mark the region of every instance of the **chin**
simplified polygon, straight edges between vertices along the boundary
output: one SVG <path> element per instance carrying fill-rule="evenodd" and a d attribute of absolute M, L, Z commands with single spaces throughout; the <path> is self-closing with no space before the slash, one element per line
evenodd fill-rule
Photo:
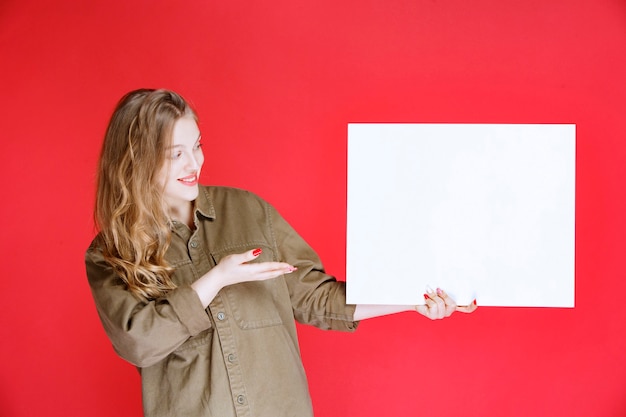
<path fill-rule="evenodd" d="M 197 198 L 199 194 L 199 190 L 198 186 L 195 186 L 193 190 L 189 190 L 186 194 L 187 200 L 191 202 L 192 201 L 193 201 Z"/>
<path fill-rule="evenodd" d="M 176 205 L 182 203 L 187 203 L 192 202 L 198 197 L 199 193 L 199 189 L 197 186 L 193 189 L 189 188 L 180 192 L 173 193 L 169 193 L 164 196 L 170 203 Z"/>

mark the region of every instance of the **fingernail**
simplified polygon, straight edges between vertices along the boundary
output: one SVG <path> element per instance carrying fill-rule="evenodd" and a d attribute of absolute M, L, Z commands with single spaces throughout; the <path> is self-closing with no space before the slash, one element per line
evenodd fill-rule
<path fill-rule="evenodd" d="M 439 288 L 437 288 L 436 291 L 437 295 L 442 295 L 442 290 Z"/>
<path fill-rule="evenodd" d="M 258 256 L 262 253 L 262 249 L 260 248 L 255 249 L 252 253 L 254 257 Z"/>
<path fill-rule="evenodd" d="M 473 301 L 474 306 L 475 305 L 477 305 L 477 302 L 475 298 Z"/>
<path fill-rule="evenodd" d="M 293 272 L 297 270 L 297 267 L 293 266 L 291 266 L 288 268 L 288 272 L 290 273 Z"/>
<path fill-rule="evenodd" d="M 424 298 L 426 299 L 430 299 L 431 298 L 427 295 L 429 294 L 424 294 Z"/>

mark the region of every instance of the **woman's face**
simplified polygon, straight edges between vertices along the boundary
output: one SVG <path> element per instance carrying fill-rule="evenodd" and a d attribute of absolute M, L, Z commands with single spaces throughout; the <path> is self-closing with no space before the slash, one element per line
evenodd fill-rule
<path fill-rule="evenodd" d="M 159 184 L 163 185 L 165 202 L 171 215 L 187 215 L 191 206 L 190 203 L 198 197 L 198 181 L 204 158 L 200 142 L 201 138 L 199 129 L 193 117 L 186 116 L 177 120 L 174 124 L 171 144 L 166 150 L 166 160 L 158 175 Z"/>

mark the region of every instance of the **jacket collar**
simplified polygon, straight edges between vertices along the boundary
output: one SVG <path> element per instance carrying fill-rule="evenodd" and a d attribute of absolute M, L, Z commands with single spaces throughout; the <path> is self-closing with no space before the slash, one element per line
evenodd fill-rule
<path fill-rule="evenodd" d="M 216 215 L 214 206 L 209 194 L 208 188 L 204 186 L 200 186 L 198 196 L 195 202 L 195 211 L 199 214 L 206 218 L 215 219 Z"/>

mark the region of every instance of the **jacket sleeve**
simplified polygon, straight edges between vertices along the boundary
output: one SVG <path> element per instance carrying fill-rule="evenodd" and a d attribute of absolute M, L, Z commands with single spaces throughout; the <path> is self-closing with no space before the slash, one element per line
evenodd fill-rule
<path fill-rule="evenodd" d="M 92 245 L 87 251 L 85 257 L 87 276 L 98 313 L 104 328 L 115 350 L 122 358 L 139 367 L 144 367 L 152 365 L 163 359 L 189 338 L 211 327 L 211 322 L 194 290 L 189 286 L 182 286 L 168 293 L 165 297 L 154 300 L 139 299 L 128 291 L 124 283 L 105 260 L 100 250 Z"/>
<path fill-rule="evenodd" d="M 325 330 L 354 331 L 359 323 L 354 320 L 355 305 L 346 304 L 346 284 L 337 280 L 332 276 L 327 274 L 318 255 L 272 206 L 268 205 L 269 216 L 272 227 L 275 248 L 281 257 L 280 261 L 288 262 L 299 269 L 295 272 L 285 276 L 290 295 L 294 316 L 298 322 L 315 326 Z"/>

